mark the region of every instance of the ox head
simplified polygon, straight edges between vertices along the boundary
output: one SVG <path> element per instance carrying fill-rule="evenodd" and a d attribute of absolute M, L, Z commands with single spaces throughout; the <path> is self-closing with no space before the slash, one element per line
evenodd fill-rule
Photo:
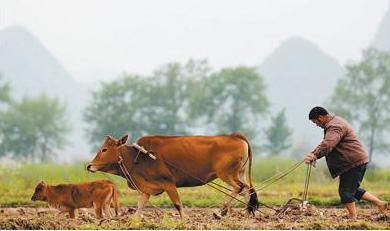
<path fill-rule="evenodd" d="M 120 147 L 125 144 L 128 139 L 128 135 L 124 135 L 122 138 L 118 139 L 107 135 L 103 143 L 100 147 L 97 153 L 94 158 L 87 166 L 87 170 L 91 172 L 101 171 L 110 173 L 117 174 L 118 164 L 120 153 Z"/>
<path fill-rule="evenodd" d="M 40 200 L 41 201 L 46 201 L 47 199 L 48 191 L 47 193 L 48 184 L 43 181 L 41 181 L 36 187 L 33 196 L 31 198 L 32 201 Z"/>

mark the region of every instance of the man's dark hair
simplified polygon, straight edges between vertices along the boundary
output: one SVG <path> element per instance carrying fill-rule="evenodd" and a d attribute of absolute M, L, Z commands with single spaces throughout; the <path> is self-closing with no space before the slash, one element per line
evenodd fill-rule
<path fill-rule="evenodd" d="M 329 114 L 327 110 L 324 108 L 319 106 L 315 106 L 317 107 L 312 108 L 309 113 L 309 120 L 318 119 L 319 116 L 322 115 L 327 115 Z"/>

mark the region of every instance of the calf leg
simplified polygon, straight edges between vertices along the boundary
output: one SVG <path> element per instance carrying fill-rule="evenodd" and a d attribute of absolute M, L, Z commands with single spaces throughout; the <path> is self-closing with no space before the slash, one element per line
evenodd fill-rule
<path fill-rule="evenodd" d="M 176 186 L 168 186 L 165 190 L 173 203 L 175 207 L 179 212 L 181 219 L 184 219 L 183 207 L 181 202 L 180 199 L 179 195 L 177 191 Z"/>
<path fill-rule="evenodd" d="M 95 202 L 93 203 L 95 211 L 95 216 L 96 214 L 97 219 L 101 219 L 103 216 L 103 204 L 101 203 L 97 203 Z"/>
<path fill-rule="evenodd" d="M 110 208 L 110 204 L 105 204 L 104 209 L 104 213 L 107 218 L 112 218 L 113 217 L 113 213 L 112 215 Z"/>
<path fill-rule="evenodd" d="M 135 214 L 135 216 L 140 216 L 142 211 L 144 208 L 150 197 L 150 195 L 142 192 L 141 191 L 139 197 L 138 202 L 138 206 L 137 210 Z"/>
<path fill-rule="evenodd" d="M 111 202 L 112 200 L 110 195 L 105 201 L 103 207 L 104 211 L 104 215 L 108 218 L 112 218 L 112 214 L 110 208 Z"/>

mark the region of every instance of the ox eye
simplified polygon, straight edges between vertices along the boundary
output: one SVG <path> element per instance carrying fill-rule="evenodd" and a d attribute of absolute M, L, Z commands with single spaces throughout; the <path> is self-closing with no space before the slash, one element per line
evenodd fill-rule
<path fill-rule="evenodd" d="M 107 150 L 108 149 L 104 148 L 103 147 L 102 152 L 106 152 Z"/>

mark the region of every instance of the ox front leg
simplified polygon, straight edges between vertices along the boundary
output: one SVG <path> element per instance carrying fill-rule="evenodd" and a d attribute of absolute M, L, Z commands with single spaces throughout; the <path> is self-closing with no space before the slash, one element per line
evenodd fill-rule
<path fill-rule="evenodd" d="M 173 203 L 175 207 L 179 212 L 180 216 L 183 221 L 184 217 L 185 219 L 183 211 L 183 206 L 180 200 L 180 199 L 179 195 L 175 186 L 170 186 L 165 190 Z"/>
<path fill-rule="evenodd" d="M 70 218 L 74 219 L 75 217 L 75 209 L 73 208 L 69 208 L 68 212 L 70 217 Z"/>
<path fill-rule="evenodd" d="M 140 217 L 142 213 L 142 211 L 144 208 L 150 197 L 150 195 L 142 192 L 141 191 L 139 197 L 138 201 L 138 205 L 137 212 L 136 210 L 135 216 Z"/>

